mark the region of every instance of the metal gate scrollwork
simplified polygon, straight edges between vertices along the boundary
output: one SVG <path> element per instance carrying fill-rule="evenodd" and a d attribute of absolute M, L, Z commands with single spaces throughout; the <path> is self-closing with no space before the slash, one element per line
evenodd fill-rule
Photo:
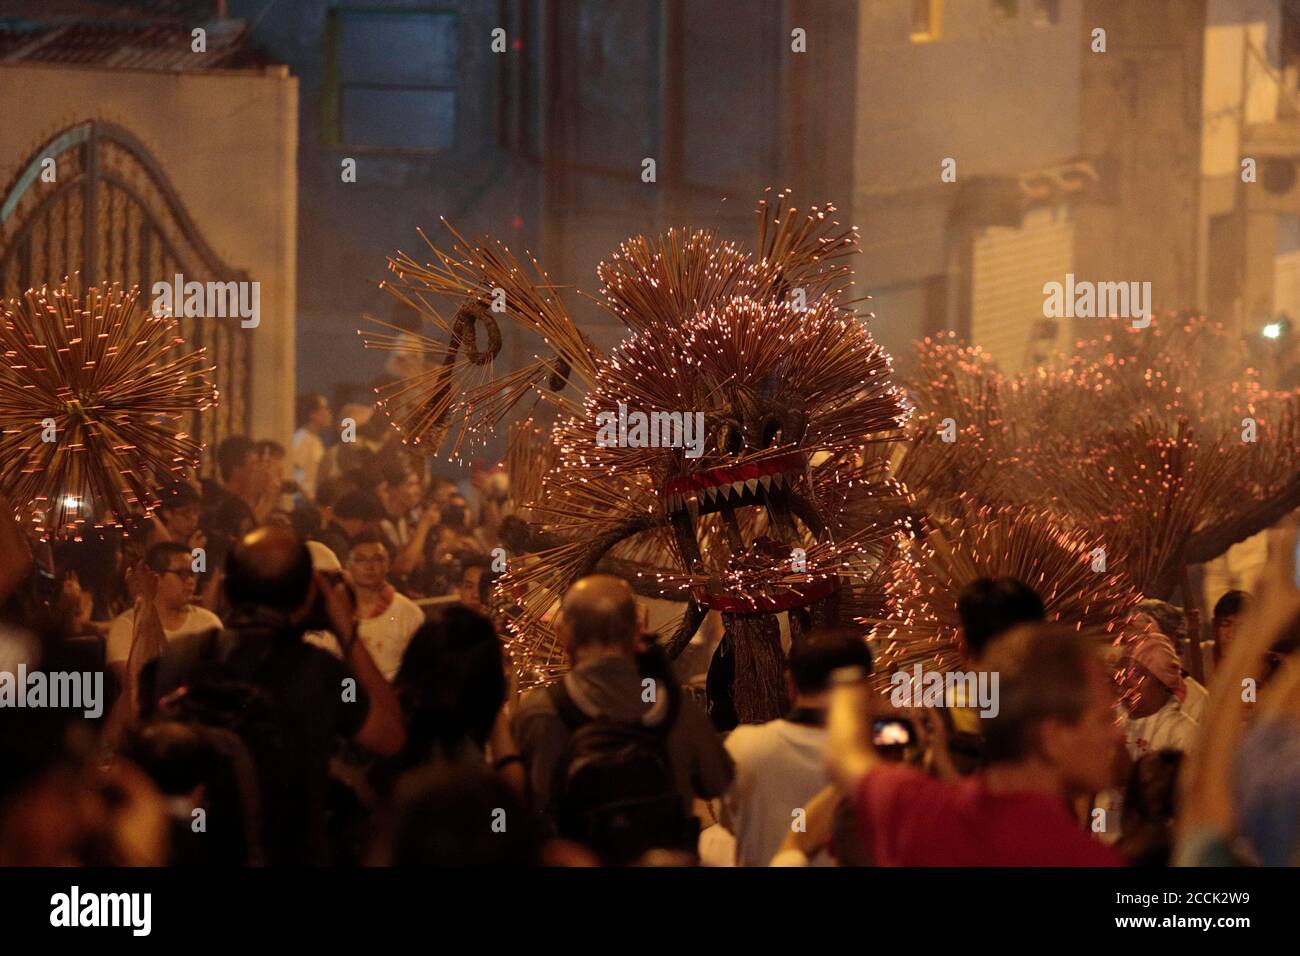
<path fill-rule="evenodd" d="M 149 309 L 153 282 L 170 280 L 179 272 L 188 281 L 248 281 L 247 273 L 229 267 L 208 247 L 158 163 L 138 139 L 120 126 L 96 120 L 80 123 L 61 132 L 32 153 L 0 195 L 0 296 L 17 297 L 29 288 L 55 284 L 79 271 L 81 287 L 119 282 L 126 287 L 140 285 L 140 307 Z M 226 435 L 248 432 L 251 383 L 251 337 L 237 319 L 180 317 L 181 332 L 190 347 L 205 347 L 221 401 L 191 425 L 209 448 Z M 56 183 L 42 182 L 41 173 L 46 159 L 55 159 Z"/>

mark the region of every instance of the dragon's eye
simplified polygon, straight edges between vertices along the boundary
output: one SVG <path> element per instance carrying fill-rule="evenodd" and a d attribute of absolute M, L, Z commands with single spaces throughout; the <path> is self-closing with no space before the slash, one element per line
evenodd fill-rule
<path fill-rule="evenodd" d="M 783 423 L 779 416 L 769 415 L 764 421 L 761 434 L 761 447 L 772 447 L 779 444 L 783 430 Z"/>

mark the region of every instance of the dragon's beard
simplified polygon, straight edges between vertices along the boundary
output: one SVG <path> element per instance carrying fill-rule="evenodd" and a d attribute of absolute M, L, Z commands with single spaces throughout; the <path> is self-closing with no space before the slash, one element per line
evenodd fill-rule
<path fill-rule="evenodd" d="M 695 591 L 696 600 L 706 608 L 735 613 L 773 613 L 806 606 L 832 593 L 839 585 L 835 575 L 810 575 L 806 563 L 806 546 L 820 539 L 824 525 L 809 493 L 806 455 L 795 450 L 753 462 L 711 467 L 670 479 L 663 487 L 661 495 L 681 559 L 689 572 L 709 577 L 707 583 Z"/>

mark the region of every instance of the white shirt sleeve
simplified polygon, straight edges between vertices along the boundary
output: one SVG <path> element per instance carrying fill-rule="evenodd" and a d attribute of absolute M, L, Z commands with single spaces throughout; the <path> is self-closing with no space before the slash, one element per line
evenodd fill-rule
<path fill-rule="evenodd" d="M 293 436 L 290 458 L 291 475 L 308 498 L 314 498 L 315 494 L 320 463 L 324 455 L 324 448 L 318 437 L 304 429 L 299 429 Z"/>
<path fill-rule="evenodd" d="M 396 648 L 395 661 L 391 680 L 395 678 L 408 645 L 415 632 L 425 623 L 425 616 L 422 608 L 403 595 L 399 595 L 398 606 L 398 620 L 400 625 L 399 638 Z"/>
<path fill-rule="evenodd" d="M 224 628 L 223 623 L 217 615 L 208 609 L 195 605 L 191 609 L 184 626 L 184 634 L 202 633 L 211 630 Z"/>
<path fill-rule="evenodd" d="M 128 660 L 134 633 L 134 609 L 128 609 L 114 619 L 110 627 L 106 641 L 106 659 L 108 663 L 124 663 Z"/>
<path fill-rule="evenodd" d="M 413 635 L 416 630 L 425 623 L 425 614 L 421 607 L 403 596 L 403 612 L 404 618 L 403 622 L 407 629 L 408 635 Z"/>

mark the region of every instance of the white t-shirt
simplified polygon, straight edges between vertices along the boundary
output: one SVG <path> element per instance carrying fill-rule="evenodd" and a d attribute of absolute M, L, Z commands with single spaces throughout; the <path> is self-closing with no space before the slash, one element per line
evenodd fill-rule
<path fill-rule="evenodd" d="M 392 602 L 384 612 L 376 617 L 361 620 L 358 626 L 358 634 L 385 679 L 391 682 L 397 675 L 406 649 L 414 633 L 426 620 L 421 608 L 408 598 L 396 592 Z"/>
<path fill-rule="evenodd" d="M 300 427 L 293 435 L 289 462 L 293 479 L 308 499 L 314 499 L 316 491 L 320 465 L 326 451 L 320 438 L 308 429 Z"/>
<path fill-rule="evenodd" d="M 797 819 L 795 810 L 806 810 L 807 802 L 829 784 L 824 767 L 826 732 L 825 728 L 778 719 L 763 724 L 738 726 L 726 739 L 725 746 L 735 765 L 734 782 L 724 799 L 727 823 L 736 840 L 736 864 L 740 866 L 768 866 Z"/>
<path fill-rule="evenodd" d="M 106 655 L 108 663 L 124 663 L 128 660 L 134 636 L 135 622 L 135 609 L 131 608 L 119 615 L 111 624 L 106 643 Z M 221 620 L 212 612 L 199 606 L 188 605 L 183 623 L 177 629 L 163 629 L 166 638 L 169 642 L 180 637 L 223 627 Z"/>
<path fill-rule="evenodd" d="M 394 594 L 392 603 L 381 615 L 360 620 L 357 634 L 384 678 L 391 683 L 397 675 L 406 649 L 414 633 L 425 621 L 424 612 L 419 606 L 399 592 Z M 304 634 L 305 640 L 337 656 L 342 655 L 338 643 L 330 631 L 314 631 Z"/>
<path fill-rule="evenodd" d="M 1186 690 L 1185 698 L 1181 704 L 1181 710 L 1199 724 L 1203 722 L 1208 703 L 1209 692 L 1205 686 L 1191 677 L 1185 677 L 1184 682 Z"/>
<path fill-rule="evenodd" d="M 1182 708 L 1177 699 L 1171 696 L 1164 706 L 1153 714 L 1142 718 L 1129 717 L 1125 722 L 1124 729 L 1127 747 L 1132 758 L 1136 759 L 1145 754 L 1162 749 L 1171 749 L 1186 752 L 1193 748 L 1199 736 L 1199 725 Z"/>

